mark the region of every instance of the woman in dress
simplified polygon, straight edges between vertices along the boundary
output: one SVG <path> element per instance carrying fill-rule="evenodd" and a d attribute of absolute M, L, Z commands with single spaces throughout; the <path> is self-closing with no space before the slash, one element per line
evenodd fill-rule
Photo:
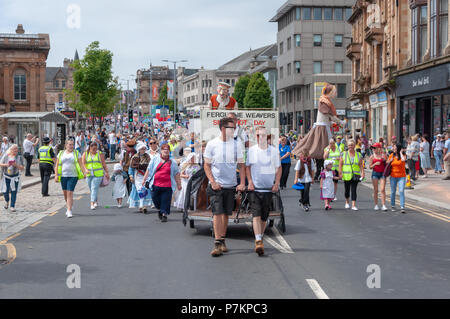
<path fill-rule="evenodd" d="M 428 137 L 425 133 L 422 137 L 422 143 L 420 143 L 420 161 L 421 167 L 424 173 L 424 178 L 428 178 L 428 169 L 431 169 L 430 149 L 430 145 L 428 141 Z"/>
<path fill-rule="evenodd" d="M 126 180 L 128 176 L 123 170 L 122 166 L 118 163 L 114 165 L 114 171 L 111 180 L 114 184 L 113 191 L 113 198 L 117 200 L 118 205 L 118 209 L 122 207 L 123 199 L 127 196 Z"/>
<path fill-rule="evenodd" d="M 128 172 L 129 177 L 132 184 L 132 189 L 128 201 L 130 208 L 134 208 L 139 207 L 139 212 L 146 214 L 147 212 L 146 206 L 152 205 L 151 192 L 145 188 L 144 183 L 144 176 L 151 160 L 150 156 L 147 152 L 147 146 L 143 143 L 138 143 L 136 147 L 137 152 L 131 159 L 130 166 Z"/>
<path fill-rule="evenodd" d="M 8 209 L 10 197 L 9 195 L 11 192 L 11 212 L 16 212 L 15 205 L 18 193 L 21 187 L 20 171 L 24 171 L 24 165 L 22 157 L 18 155 L 18 147 L 16 144 L 12 144 L 3 155 L 0 161 L 0 166 L 3 171 L 1 183 L 1 190 L 4 195 L 5 203 L 4 209 Z"/>
<path fill-rule="evenodd" d="M 173 205 L 179 209 L 184 209 L 184 205 L 186 189 L 189 179 L 193 175 L 200 169 L 200 165 L 197 164 L 197 159 L 195 153 L 191 152 L 183 162 L 180 166 L 180 171 L 181 183 L 182 189 L 179 191 L 179 195 Z"/>
<path fill-rule="evenodd" d="M 322 91 L 322 95 L 319 101 L 317 119 L 313 127 L 304 138 L 298 141 L 297 145 L 293 151 L 293 154 L 299 157 L 301 149 L 307 149 L 311 157 L 319 160 L 323 163 L 323 151 L 327 146 L 331 138 L 333 138 L 330 127 L 332 122 L 344 126 L 346 122 L 340 120 L 337 116 L 335 107 L 331 100 L 337 96 L 337 91 L 335 86 L 330 84 L 326 84 Z M 317 169 L 321 169 L 321 168 L 318 162 Z"/>

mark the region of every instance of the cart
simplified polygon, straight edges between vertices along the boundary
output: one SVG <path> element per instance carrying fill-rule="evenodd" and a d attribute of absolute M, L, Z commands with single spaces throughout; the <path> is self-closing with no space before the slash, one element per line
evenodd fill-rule
<path fill-rule="evenodd" d="M 182 221 L 185 227 L 189 221 L 190 228 L 195 228 L 196 222 L 208 222 L 213 223 L 213 216 L 206 193 L 206 189 L 208 184 L 208 180 L 203 168 L 202 168 L 193 175 L 189 180 L 186 189 L 186 195 Z M 236 193 L 235 202 L 235 207 L 232 213 L 229 217 L 229 220 L 237 224 L 241 222 L 252 222 L 253 216 L 249 210 L 248 191 Z M 272 206 L 270 211 L 266 229 L 275 226 L 282 232 L 285 233 L 286 229 L 284 212 L 283 211 L 283 206 L 279 192 L 273 194 Z M 211 227 L 213 236 L 213 227 Z"/>

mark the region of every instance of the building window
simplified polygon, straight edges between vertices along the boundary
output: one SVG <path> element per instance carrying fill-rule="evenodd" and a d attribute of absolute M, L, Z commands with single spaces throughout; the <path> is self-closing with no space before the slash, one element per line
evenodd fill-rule
<path fill-rule="evenodd" d="M 283 50 L 284 44 L 282 41 L 279 46 L 279 54 L 282 55 L 283 54 Z"/>
<path fill-rule="evenodd" d="M 316 8 L 313 8 L 313 14 L 314 20 L 322 20 L 322 8 L 318 7 L 314 7 Z"/>
<path fill-rule="evenodd" d="M 411 35 L 412 59 L 413 63 L 421 63 L 425 54 L 427 47 L 427 34 L 428 30 L 427 25 L 427 5 L 421 5 L 423 6 L 418 6 L 412 9 L 411 14 L 412 24 L 411 22 L 412 28 Z"/>
<path fill-rule="evenodd" d="M 231 82 L 232 87 L 236 86 L 235 85 L 235 79 L 232 79 Z"/>
<path fill-rule="evenodd" d="M 351 16 L 353 12 L 352 13 L 352 8 L 345 8 L 345 19 L 348 20 Z"/>
<path fill-rule="evenodd" d="M 295 18 L 296 20 L 300 20 L 301 16 L 301 8 L 299 7 L 298 6 L 295 10 Z"/>
<path fill-rule="evenodd" d="M 332 8 L 324 8 L 324 19 L 327 20 L 331 20 L 333 19 L 332 12 Z"/>
<path fill-rule="evenodd" d="M 283 77 L 283 67 L 280 67 L 280 73 L 279 71 L 280 75 L 280 79 L 284 78 Z"/>
<path fill-rule="evenodd" d="M 291 48 L 292 39 L 290 36 L 287 40 L 287 50 L 290 50 Z"/>
<path fill-rule="evenodd" d="M 288 63 L 287 66 L 287 75 L 290 76 L 291 74 L 291 63 Z"/>
<path fill-rule="evenodd" d="M 437 45 L 438 41 L 437 28 L 437 1 L 439 0 L 430 0 L 430 55 L 432 58 L 436 57 L 437 53 Z"/>
<path fill-rule="evenodd" d="M 313 66 L 313 73 L 316 74 L 322 73 L 322 62 L 320 61 L 314 61 Z"/>
<path fill-rule="evenodd" d="M 54 80 L 54 86 L 55 88 L 59 88 L 59 80 Z"/>
<path fill-rule="evenodd" d="M 66 81 L 64 80 L 62 80 L 62 88 L 66 88 Z"/>
<path fill-rule="evenodd" d="M 334 8 L 334 19 L 337 20 L 343 20 L 343 9 L 341 8 Z"/>
<path fill-rule="evenodd" d="M 343 61 L 335 61 L 335 73 L 343 73 Z"/>
<path fill-rule="evenodd" d="M 303 11 L 303 20 L 311 20 L 311 8 L 307 7 L 304 7 L 302 11 Z"/>
<path fill-rule="evenodd" d="M 300 34 L 296 34 L 295 37 L 295 45 L 296 47 L 300 47 L 301 43 L 301 36 Z"/>
<path fill-rule="evenodd" d="M 342 47 L 343 43 L 343 35 L 335 35 L 335 47 Z"/>
<path fill-rule="evenodd" d="M 59 104 L 62 104 L 63 102 L 63 94 L 59 94 L 58 96 Z"/>
<path fill-rule="evenodd" d="M 313 37 L 314 46 L 321 46 L 322 44 L 322 35 L 318 34 L 314 34 Z"/>
<path fill-rule="evenodd" d="M 337 84 L 337 98 L 346 98 L 346 84 Z"/>
<path fill-rule="evenodd" d="M 299 61 L 295 61 L 295 72 L 296 74 L 300 74 L 301 70 L 301 62 Z"/>
<path fill-rule="evenodd" d="M 377 74 L 377 78 L 378 82 L 381 82 L 383 77 L 383 58 L 382 54 L 383 52 L 383 48 L 381 44 L 377 46 L 377 58 L 378 62 Z"/>
<path fill-rule="evenodd" d="M 17 100 L 26 100 L 26 75 L 24 70 L 17 70 L 14 74 L 14 99 Z"/>
<path fill-rule="evenodd" d="M 301 101 L 301 88 L 297 88 L 299 89 L 296 89 L 296 99 L 298 102 Z"/>

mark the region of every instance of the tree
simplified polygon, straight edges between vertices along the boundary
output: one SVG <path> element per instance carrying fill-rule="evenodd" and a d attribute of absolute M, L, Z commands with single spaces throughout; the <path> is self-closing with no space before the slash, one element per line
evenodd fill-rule
<path fill-rule="evenodd" d="M 245 93 L 251 78 L 252 77 L 248 74 L 241 76 L 236 83 L 235 88 L 233 95 L 233 96 L 236 100 L 238 104 L 238 107 L 242 108 L 244 107 L 244 103 Z"/>
<path fill-rule="evenodd" d="M 158 102 L 157 100 L 158 105 L 168 105 L 169 107 L 169 112 L 171 112 L 172 114 L 174 107 L 174 101 L 173 99 L 169 100 L 168 97 L 168 89 L 167 84 L 164 84 L 164 85 L 159 94 Z"/>
<path fill-rule="evenodd" d="M 252 75 L 250 81 L 246 90 L 244 101 L 244 108 L 273 108 L 273 103 L 271 95 L 271 91 L 268 83 L 264 77 L 262 73 L 258 72 Z"/>
<path fill-rule="evenodd" d="M 67 90 L 67 98 L 72 104 L 70 106 L 81 113 L 88 114 L 94 117 L 103 117 L 113 112 L 115 104 L 119 101 L 120 94 L 117 76 L 113 79 L 112 66 L 112 52 L 108 50 L 99 48 L 99 42 L 94 40 L 86 49 L 83 59 L 74 61 L 71 66 L 74 68 L 73 79 L 74 83 L 73 90 Z M 102 126 L 102 121 L 99 125 Z"/>

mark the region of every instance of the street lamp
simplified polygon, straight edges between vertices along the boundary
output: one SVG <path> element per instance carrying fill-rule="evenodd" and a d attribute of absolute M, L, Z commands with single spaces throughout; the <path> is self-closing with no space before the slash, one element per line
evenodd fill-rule
<path fill-rule="evenodd" d="M 177 109 L 177 83 L 176 79 L 177 70 L 176 65 L 177 63 L 188 62 L 187 60 L 180 60 L 176 61 L 166 60 L 162 60 L 163 62 L 174 63 L 174 101 L 174 114 L 173 119 L 175 122 L 175 116 Z"/>

